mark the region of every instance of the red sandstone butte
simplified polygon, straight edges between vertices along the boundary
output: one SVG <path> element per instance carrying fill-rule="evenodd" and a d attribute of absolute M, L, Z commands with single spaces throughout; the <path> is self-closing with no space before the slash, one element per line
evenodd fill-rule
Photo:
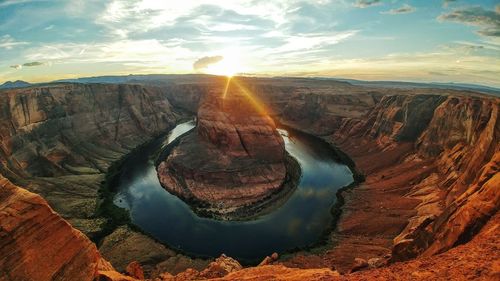
<path fill-rule="evenodd" d="M 263 200 L 282 188 L 287 172 L 285 164 L 285 152 L 283 139 L 279 134 L 272 119 L 248 98 L 237 92 L 231 92 L 225 99 L 220 96 L 212 95 L 206 98 L 199 108 L 196 129 L 181 139 L 180 143 L 172 150 L 170 154 L 158 167 L 158 176 L 164 188 L 184 199 L 197 202 L 220 214 L 229 213 Z"/>

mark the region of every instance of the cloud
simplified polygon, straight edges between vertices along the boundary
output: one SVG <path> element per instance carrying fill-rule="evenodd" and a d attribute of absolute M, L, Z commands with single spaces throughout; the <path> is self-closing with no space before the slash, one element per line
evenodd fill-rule
<path fill-rule="evenodd" d="M 488 36 L 500 37 L 500 5 L 497 5 L 495 11 L 491 10 L 486 10 L 481 7 L 471 7 L 456 9 L 448 13 L 442 14 L 438 17 L 438 20 L 443 21 L 449 21 L 461 23 L 468 25 L 481 27 L 477 32 L 477 33 L 481 35 Z"/>
<path fill-rule="evenodd" d="M 34 67 L 38 66 L 47 65 L 47 63 L 36 61 L 32 62 L 30 62 L 22 64 L 23 65 L 19 64 L 12 65 L 8 66 L 11 68 L 18 69 L 22 69 L 24 67 Z"/>
<path fill-rule="evenodd" d="M 188 70 L 192 70 L 192 63 L 199 55 L 168 40 L 121 40 L 112 42 L 94 43 L 62 43 L 44 44 L 43 46 L 30 48 L 25 53 L 25 58 L 30 61 L 48 61 L 58 65 L 81 64 L 99 64 L 112 65 L 133 66 L 137 69 L 154 69 L 157 71 Z M 167 55 L 169 54 L 175 54 L 175 56 Z"/>
<path fill-rule="evenodd" d="M 380 0 L 357 0 L 354 5 L 356 7 L 361 8 L 365 8 L 373 6 L 380 5 L 382 4 L 382 1 Z"/>
<path fill-rule="evenodd" d="M 201 58 L 194 62 L 193 67 L 194 70 L 200 70 L 208 67 L 209 65 L 217 63 L 223 60 L 223 56 L 207 56 L 202 58 Z"/>
<path fill-rule="evenodd" d="M 22 65 L 25 67 L 32 67 L 45 65 L 45 63 L 37 61 L 33 61 L 35 62 L 31 62 L 25 63 Z"/>
<path fill-rule="evenodd" d="M 443 7 L 447 8 L 451 2 L 452 3 L 453 3 L 457 1 L 458 0 L 444 0 L 443 3 Z"/>
<path fill-rule="evenodd" d="M 300 34 L 289 36 L 285 36 L 284 40 L 287 43 L 277 48 L 276 47 L 277 55 L 281 53 L 301 51 L 305 51 L 313 49 L 320 49 L 327 46 L 337 44 L 353 36 L 359 32 L 357 30 L 348 31 L 335 33 L 304 34 Z"/>
<path fill-rule="evenodd" d="M 168 1 L 140 0 L 135 1 L 123 0 L 106 1 L 105 6 L 94 22 L 109 30 L 109 35 L 121 38 L 130 38 L 140 33 L 172 27 L 183 23 L 195 14 L 198 14 L 195 24 L 201 25 L 205 24 L 210 29 L 214 28 L 218 31 L 225 31 L 239 29 L 255 29 L 261 26 L 259 21 L 271 22 L 273 28 L 281 27 L 290 20 L 289 15 L 305 2 L 309 5 L 316 6 L 338 5 L 342 1 L 320 0 L 242 0 L 238 1 L 216 0 L 177 1 L 174 5 Z M 216 24 L 223 24 L 218 26 L 212 25 L 212 20 L 217 20 Z M 238 22 L 233 21 L 234 15 L 238 17 Z"/>
<path fill-rule="evenodd" d="M 3 48 L 9 50 L 13 49 L 15 47 L 28 44 L 28 42 L 17 41 L 13 39 L 9 34 L 0 37 L 0 48 Z"/>
<path fill-rule="evenodd" d="M 389 14 L 393 15 L 402 14 L 407 14 L 412 13 L 416 11 L 416 8 L 407 4 L 406 4 L 402 6 L 402 7 L 389 10 L 390 11 L 380 12 L 383 14 Z"/>
<path fill-rule="evenodd" d="M 28 3 L 33 1 L 31 0 L 5 0 L 0 3 L 0 7 L 5 7 L 13 5 L 23 4 Z"/>
<path fill-rule="evenodd" d="M 356 79 L 373 80 L 381 80 L 432 81 L 446 82 L 453 81 L 459 81 L 500 86 L 500 84 L 497 76 L 500 70 L 500 59 L 497 55 L 489 56 L 478 56 L 474 54 L 466 55 L 459 49 L 447 49 L 430 53 L 422 52 L 394 53 L 379 57 L 369 58 L 356 58 L 352 59 L 340 58 L 336 58 L 326 59 L 322 62 L 317 62 L 306 66 L 289 67 L 288 71 L 288 75 L 293 76 L 294 72 L 299 73 L 310 69 L 315 71 L 305 75 L 307 76 L 328 76 L 347 77 Z M 440 72 L 448 76 L 436 75 L 430 75 L 429 72 Z M 274 73 L 279 75 L 279 72 Z"/>

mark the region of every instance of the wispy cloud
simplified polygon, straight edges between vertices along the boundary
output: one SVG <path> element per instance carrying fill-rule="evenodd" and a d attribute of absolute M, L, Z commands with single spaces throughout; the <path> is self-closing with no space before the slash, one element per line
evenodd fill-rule
<path fill-rule="evenodd" d="M 10 35 L 6 34 L 8 35 L 1 36 L 0 39 L 0 48 L 6 49 L 9 50 L 13 49 L 13 48 L 18 46 L 30 44 L 28 42 L 18 41 L 13 38 Z"/>
<path fill-rule="evenodd" d="M 40 81 L 44 78 L 58 79 L 62 77 L 88 75 L 142 73 L 190 73 L 198 71 L 192 63 L 198 61 L 198 69 L 207 62 L 208 68 L 224 68 L 229 64 L 238 64 L 238 72 L 284 75 L 295 73 L 347 74 L 351 72 L 360 75 L 389 78 L 400 74 L 439 73 L 448 78 L 458 77 L 464 81 L 491 81 L 493 72 L 498 71 L 500 40 L 498 18 L 500 7 L 491 8 L 491 1 L 482 0 L 474 3 L 483 6 L 457 8 L 463 1 L 438 1 L 438 5 L 432 1 L 362 0 L 197 0 L 179 1 L 135 0 L 0 0 L 0 9 L 3 13 L 0 22 L 0 57 L 3 67 L 0 71 L 0 77 Z M 412 15 L 419 23 L 418 29 L 408 31 L 404 16 L 380 16 L 380 13 L 394 15 L 411 13 L 417 9 L 423 11 Z M 20 62 L 48 64 L 52 67 L 29 68 Z M 466 25 L 440 24 L 434 18 L 441 13 L 439 21 L 458 22 Z M 470 28 L 464 25 L 476 26 L 479 36 L 466 32 Z M 201 60 L 222 55 L 224 59 L 214 64 L 208 64 L 215 59 Z M 450 7 L 443 11 L 442 4 Z M 456 76 L 460 69 L 463 76 Z M 446 36 L 450 32 L 454 36 Z"/>
<path fill-rule="evenodd" d="M 476 32 L 481 35 L 488 36 L 500 37 L 500 4 L 497 5 L 495 10 L 486 10 L 481 7 L 471 7 L 456 9 L 448 13 L 444 13 L 438 17 L 438 20 L 443 21 L 449 21 L 461 23 L 474 26 L 480 27 L 480 29 Z"/>
<path fill-rule="evenodd" d="M 443 0 L 443 7 L 446 8 L 452 3 L 457 2 L 457 0 Z"/>
<path fill-rule="evenodd" d="M 383 14 L 389 14 L 393 15 L 402 14 L 407 14 L 412 13 L 416 11 L 416 8 L 407 4 L 405 4 L 401 7 L 392 9 L 387 11 L 381 12 Z"/>
<path fill-rule="evenodd" d="M 35 61 L 33 62 L 29 62 L 22 64 L 17 64 L 11 65 L 8 67 L 19 70 L 23 68 L 24 67 L 35 67 L 40 66 L 49 65 L 52 63 L 46 62 Z"/>
<path fill-rule="evenodd" d="M 21 4 L 37 2 L 43 2 L 48 0 L 5 0 L 0 3 L 0 7 L 4 7 Z"/>
<path fill-rule="evenodd" d="M 122 40 L 104 43 L 91 44 L 87 43 L 76 44 L 60 43 L 48 44 L 38 47 L 34 47 L 27 50 L 25 57 L 31 61 L 38 62 L 42 61 L 51 63 L 55 65 L 68 64 L 112 64 L 135 65 L 136 67 L 145 69 L 162 67 L 166 70 L 172 68 L 191 69 L 191 64 L 197 55 L 186 49 L 175 44 L 170 46 L 170 42 L 151 39 L 152 40 Z"/>
<path fill-rule="evenodd" d="M 359 31 L 355 30 L 351 30 L 353 31 L 322 33 L 314 34 L 300 34 L 288 36 L 284 36 L 285 44 L 275 49 L 278 53 L 282 53 L 296 51 L 315 49 L 319 49 L 325 46 L 334 45 L 339 43 L 355 35 Z"/>
<path fill-rule="evenodd" d="M 357 0 L 354 4 L 355 7 L 361 8 L 365 8 L 373 6 L 381 5 L 382 3 L 382 1 L 380 0 Z"/>

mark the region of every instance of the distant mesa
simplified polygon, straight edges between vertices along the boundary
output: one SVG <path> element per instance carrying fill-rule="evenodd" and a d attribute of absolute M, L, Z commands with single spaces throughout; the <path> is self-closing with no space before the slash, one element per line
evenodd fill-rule
<path fill-rule="evenodd" d="M 32 84 L 29 83 L 21 80 L 19 80 L 12 82 L 13 81 L 8 81 L 1 85 L 0 84 L 0 89 L 8 89 L 19 88 L 28 87 L 32 85 Z"/>

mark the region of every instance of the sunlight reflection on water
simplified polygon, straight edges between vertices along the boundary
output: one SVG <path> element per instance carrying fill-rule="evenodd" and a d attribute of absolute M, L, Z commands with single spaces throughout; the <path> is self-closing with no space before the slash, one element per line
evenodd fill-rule
<path fill-rule="evenodd" d="M 162 188 L 157 178 L 153 156 L 155 151 L 163 144 L 168 143 L 194 127 L 194 122 L 187 122 L 177 126 L 166 139 L 159 139 L 143 149 L 129 156 L 122 167 L 119 184 L 116 188 L 115 204 L 130 210 L 133 223 L 168 245 L 197 255 L 218 256 L 223 253 L 242 260 L 258 260 L 266 255 L 308 245 L 317 241 L 331 222 L 330 210 L 336 198 L 335 194 L 338 189 L 352 182 L 352 174 L 348 167 L 338 162 L 332 157 L 330 148 L 325 144 L 312 137 L 285 131 L 280 129 L 287 151 L 298 160 L 302 170 L 302 176 L 296 190 L 282 206 L 270 213 L 251 221 L 220 221 L 199 217 L 191 211 L 188 205 Z"/>

